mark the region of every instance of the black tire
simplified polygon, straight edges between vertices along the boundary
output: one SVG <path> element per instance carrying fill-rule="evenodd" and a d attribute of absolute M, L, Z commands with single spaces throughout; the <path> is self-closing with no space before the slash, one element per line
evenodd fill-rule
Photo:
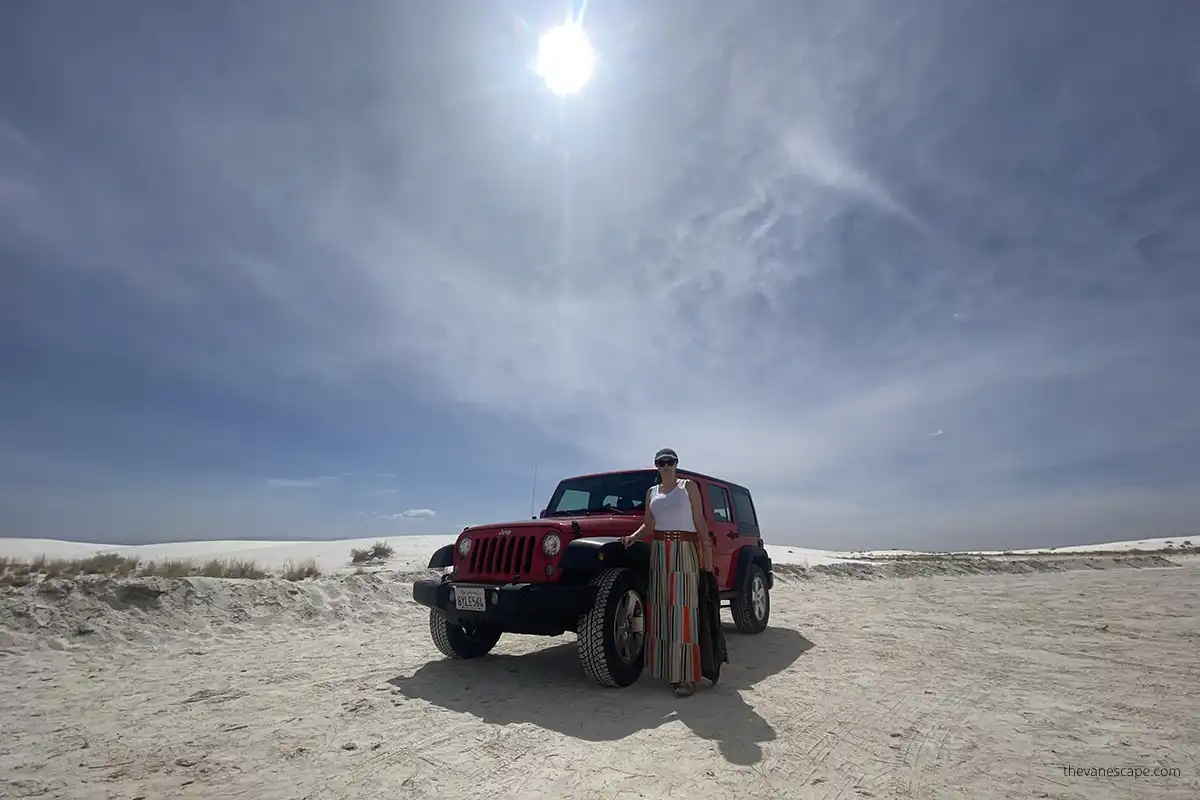
<path fill-rule="evenodd" d="M 490 626 L 469 631 L 446 618 L 442 613 L 435 609 L 431 609 L 429 622 L 431 637 L 438 650 L 447 657 L 457 659 L 468 659 L 481 657 L 489 653 L 501 637 L 501 630 Z"/>
<path fill-rule="evenodd" d="M 598 589 L 592 610 L 579 617 L 577 628 L 579 658 L 585 673 L 599 685 L 611 687 L 626 687 L 637 681 L 644 668 L 644 648 L 647 629 L 645 616 L 646 602 L 646 583 L 638 572 L 625 568 L 605 569 L 590 582 Z M 617 634 L 618 611 L 624 608 L 623 603 L 630 592 L 636 593 L 641 611 L 641 641 L 629 659 L 622 657 Z"/>
<path fill-rule="evenodd" d="M 737 594 L 731 602 L 730 607 L 736 629 L 741 633 L 754 634 L 760 633 L 767 628 L 770 614 L 770 595 L 765 572 L 760 564 L 751 562 L 747 570 Z M 760 592 L 761 604 L 755 604 L 755 592 Z"/>

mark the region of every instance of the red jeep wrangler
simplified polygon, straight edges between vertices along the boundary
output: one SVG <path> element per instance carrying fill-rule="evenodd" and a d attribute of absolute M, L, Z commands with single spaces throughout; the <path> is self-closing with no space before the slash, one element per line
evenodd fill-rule
<path fill-rule="evenodd" d="M 581 663 L 587 675 L 602 685 L 624 687 L 636 682 L 642 671 L 649 546 L 641 542 L 626 548 L 618 539 L 641 526 L 647 490 L 659 480 L 657 470 L 646 469 L 572 477 L 560 481 L 547 507 L 534 520 L 464 528 L 455 543 L 436 550 L 427 566 L 432 569 L 449 569 L 440 579 L 417 580 L 412 587 L 415 601 L 430 608 L 430 632 L 436 647 L 450 658 L 475 658 L 488 654 L 503 633 L 557 636 L 569 631 L 577 634 Z M 757 634 L 767 627 L 773 578 L 771 559 L 763 545 L 750 493 L 745 487 L 681 469 L 678 474 L 695 482 L 700 490 L 707 522 L 714 541 L 715 575 L 738 631 Z"/>

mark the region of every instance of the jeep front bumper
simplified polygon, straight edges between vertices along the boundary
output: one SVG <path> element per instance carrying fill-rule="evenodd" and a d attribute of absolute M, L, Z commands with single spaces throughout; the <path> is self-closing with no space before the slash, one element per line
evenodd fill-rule
<path fill-rule="evenodd" d="M 450 620 L 465 627 L 476 627 L 482 624 L 495 624 L 506 632 L 540 635 L 558 635 L 574 628 L 578 617 L 590 610 L 595 600 L 595 588 L 589 584 L 533 584 L 529 583 L 491 584 L 426 579 L 413 582 L 413 598 L 417 603 L 438 611 Z M 467 592 L 473 595 L 473 608 L 464 608 L 461 599 Z"/>

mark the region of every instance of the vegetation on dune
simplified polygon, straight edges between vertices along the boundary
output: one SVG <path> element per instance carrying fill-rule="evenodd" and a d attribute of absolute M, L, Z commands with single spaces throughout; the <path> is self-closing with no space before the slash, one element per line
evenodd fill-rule
<path fill-rule="evenodd" d="M 1060 550 L 1050 549 L 1025 552 L 1004 551 L 1000 554 L 959 552 L 880 554 L 864 557 L 863 560 L 888 562 L 897 561 L 953 561 L 1003 558 L 1009 559 L 1084 558 L 1119 558 L 1143 556 L 1200 555 L 1200 547 L 1187 540 L 1178 545 L 1155 549 L 1142 549 L 1136 548 L 1121 550 Z"/>
<path fill-rule="evenodd" d="M 296 581 L 319 577 L 322 573 L 314 559 L 299 563 L 290 562 L 281 570 L 274 572 L 265 569 L 253 561 L 241 559 L 214 559 L 201 563 L 188 559 L 167 559 L 146 561 L 109 552 L 103 552 L 77 559 L 50 559 L 44 555 L 27 562 L 0 556 L 0 586 L 25 586 L 36 579 L 71 578 L 89 575 L 102 575 L 112 577 L 154 577 L 173 578 L 194 577 L 227 578 L 258 580 L 275 577 Z"/>
<path fill-rule="evenodd" d="M 351 550 L 351 562 L 354 564 L 367 564 L 385 561 L 394 555 L 394 550 L 386 541 L 377 541 L 370 548 L 360 549 L 355 548 Z"/>
<path fill-rule="evenodd" d="M 314 559 L 309 560 L 298 564 L 289 561 L 283 572 L 283 577 L 292 581 L 297 581 L 321 576 L 321 572 Z"/>
<path fill-rule="evenodd" d="M 253 561 L 234 558 L 198 562 L 188 559 L 167 559 L 146 561 L 110 552 L 102 552 L 76 559 L 50 559 L 43 555 L 29 562 L 0 555 L 0 586 L 25 586 L 39 579 L 70 578 L 91 575 L 115 577 L 157 577 L 168 578 L 201 577 L 257 580 L 275 578 L 298 581 L 320 577 L 322 573 L 314 558 L 299 563 L 290 561 L 281 569 L 273 571 L 265 569 Z M 1073 557 L 1077 558 L 1104 557 L 1119 559 L 1134 556 L 1200 555 L 1200 547 L 1193 538 L 1159 549 L 1064 551 L 1051 550 L 1028 554 L 1006 553 L 1000 556 L 984 556 L 956 553 L 905 554 L 867 559 L 881 561 L 948 561 L 969 559 Z M 394 555 L 394 549 L 382 539 L 367 548 L 351 550 L 351 562 L 356 566 L 355 575 L 367 575 L 367 567 L 383 563 Z"/>

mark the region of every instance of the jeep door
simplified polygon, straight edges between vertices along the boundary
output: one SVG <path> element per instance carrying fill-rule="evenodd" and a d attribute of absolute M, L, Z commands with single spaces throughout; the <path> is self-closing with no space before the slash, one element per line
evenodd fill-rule
<path fill-rule="evenodd" d="M 709 482 L 704 485 L 704 504 L 713 536 L 714 552 L 714 565 L 719 586 L 726 589 L 731 584 L 736 567 L 735 559 L 740 540 L 738 530 L 734 520 L 732 502 L 727 488 L 715 482 Z"/>

